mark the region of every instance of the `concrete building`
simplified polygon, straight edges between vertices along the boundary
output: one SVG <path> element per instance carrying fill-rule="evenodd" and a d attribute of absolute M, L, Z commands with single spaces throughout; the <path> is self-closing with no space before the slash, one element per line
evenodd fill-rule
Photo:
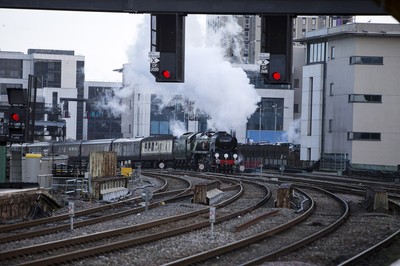
<path fill-rule="evenodd" d="M 400 68 L 400 24 L 374 24 L 366 23 L 364 24 L 348 24 L 337 27 L 307 32 L 305 37 L 298 40 L 307 45 L 307 59 L 306 64 L 303 68 L 303 75 L 301 136 L 301 160 L 317 160 L 328 154 L 341 154 L 349 159 L 352 165 L 367 168 L 397 170 L 400 160 L 400 107 L 398 103 L 400 99 L 400 93 L 399 89 L 400 79 L 398 72 Z"/>
<path fill-rule="evenodd" d="M 122 110 L 119 110 L 121 105 L 122 99 L 121 99 L 115 95 L 115 90 L 122 88 L 122 83 L 116 82 L 86 81 L 84 89 L 84 99 L 89 99 L 84 103 L 86 104 L 85 109 L 86 111 L 84 115 L 83 139 L 87 140 L 98 139 L 118 138 L 122 137 L 121 124 L 121 114 Z"/>
<path fill-rule="evenodd" d="M 58 50 L 29 49 L 27 53 L 0 51 L 0 90 L 1 88 L 0 104 L 5 112 L 8 107 L 7 88 L 28 89 L 28 75 L 33 75 L 37 78 L 36 121 L 35 135 L 40 139 L 47 138 L 57 138 L 62 137 L 74 139 L 82 139 L 83 131 L 83 102 L 71 102 L 61 105 L 61 98 L 83 98 L 84 84 L 84 56 L 75 55 L 74 51 Z M 61 128 L 59 122 L 65 122 L 66 126 Z M 62 114 L 67 114 L 68 110 L 68 115 L 62 118 Z M 64 131 L 60 135 L 60 130 Z"/>

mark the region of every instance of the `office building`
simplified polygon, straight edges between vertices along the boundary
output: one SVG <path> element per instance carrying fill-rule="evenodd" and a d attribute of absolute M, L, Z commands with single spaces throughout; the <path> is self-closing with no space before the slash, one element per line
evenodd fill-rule
<path fill-rule="evenodd" d="M 118 82 L 105 82 L 85 81 L 85 87 L 84 98 L 88 100 L 85 101 L 84 126 L 84 134 L 83 139 L 87 140 L 98 139 L 122 138 L 121 123 L 121 113 L 126 111 L 124 107 L 121 106 L 122 100 L 115 93 L 115 91 L 121 88 L 122 84 Z"/>
<path fill-rule="evenodd" d="M 84 80 L 84 56 L 75 55 L 74 51 L 66 50 L 29 49 L 27 53 L 0 51 L 0 98 L 2 110 L 6 111 L 8 107 L 7 88 L 28 89 L 29 74 L 35 76 L 37 80 L 37 92 L 32 92 L 32 96 L 36 94 L 36 118 L 35 139 L 41 139 L 48 138 L 57 139 L 61 138 L 82 139 L 83 131 L 83 103 L 75 101 L 63 101 L 63 99 L 78 99 L 83 98 Z"/>
<path fill-rule="evenodd" d="M 328 154 L 341 154 L 348 159 L 352 165 L 367 168 L 397 170 L 400 160 L 400 107 L 398 103 L 400 99 L 398 68 L 400 68 L 400 24 L 377 24 L 366 23 L 362 24 L 348 24 L 337 27 L 307 32 L 305 37 L 298 40 L 307 46 L 307 60 L 303 70 L 301 138 L 301 160 L 317 160 Z"/>

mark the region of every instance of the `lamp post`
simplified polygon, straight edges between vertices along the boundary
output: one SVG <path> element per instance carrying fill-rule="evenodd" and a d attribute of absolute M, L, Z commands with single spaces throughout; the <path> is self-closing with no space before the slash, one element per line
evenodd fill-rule
<path fill-rule="evenodd" d="M 276 139 L 277 123 L 277 111 L 278 109 L 282 109 L 283 108 L 288 109 L 288 107 L 278 107 L 277 104 L 273 104 L 272 107 L 273 109 L 274 107 L 274 144 L 276 143 Z"/>
<path fill-rule="evenodd" d="M 276 142 L 276 133 L 277 127 L 276 129 L 277 125 L 277 104 L 273 104 L 272 106 L 274 109 L 274 145 Z"/>

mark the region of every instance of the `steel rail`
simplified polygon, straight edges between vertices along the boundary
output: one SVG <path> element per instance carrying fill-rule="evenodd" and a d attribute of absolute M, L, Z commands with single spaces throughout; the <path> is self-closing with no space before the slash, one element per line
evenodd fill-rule
<path fill-rule="evenodd" d="M 9 224 L 0 226 L 0 233 L 4 233 L 23 228 L 31 227 L 36 226 L 43 224 L 51 223 L 69 219 L 69 214 L 62 214 L 56 216 L 27 221 L 22 222 L 13 224 Z M 141 199 L 141 196 L 132 198 L 109 204 L 88 209 L 75 212 L 75 217 L 79 217 L 84 216 L 101 211 L 108 210 L 106 209 L 111 209 L 122 206 Z M 164 184 L 159 188 L 155 190 L 155 193 L 162 193 L 166 189 L 167 183 L 166 179 L 162 179 Z M 2 243 L 1 238 L 0 243 Z M 156 177 L 160 179 L 162 178 Z"/>
<path fill-rule="evenodd" d="M 54 226 L 34 231 L 27 232 L 14 235 L 6 236 L 0 238 L 0 244 L 3 243 L 25 239 L 39 236 L 54 233 L 61 231 L 70 230 L 70 224 L 63 224 L 65 225 Z M 74 224 L 74 228 L 77 228 L 114 219 L 134 214 L 145 210 L 145 207 L 140 206 L 136 208 L 115 213 L 98 217 L 88 219 L 88 220 L 76 222 Z M 163 202 L 175 201 L 180 198 L 184 198 L 188 196 L 186 195 L 183 196 L 173 197 L 172 198 L 155 202 L 148 205 L 148 208 L 155 208 L 159 206 Z"/>
<path fill-rule="evenodd" d="M 369 248 L 349 259 L 339 264 L 338 266 L 353 265 L 354 265 L 375 254 L 385 247 L 396 241 L 400 239 L 400 229 L 388 237 L 384 239 L 375 245 Z M 395 208 L 400 209 L 400 205 L 393 202 L 390 203 L 396 206 Z"/>
<path fill-rule="evenodd" d="M 316 187 L 312 187 L 312 189 L 318 190 L 330 196 L 340 203 L 342 210 L 342 214 L 340 218 L 330 225 L 323 229 L 311 235 L 292 244 L 270 253 L 259 257 L 241 265 L 258 265 L 261 263 L 289 253 L 301 248 L 319 239 L 335 230 L 345 222 L 348 218 L 350 214 L 349 205 L 343 199 L 332 193 L 326 190 Z"/>
<path fill-rule="evenodd" d="M 204 227 L 209 226 L 209 222 L 205 221 L 180 228 L 146 236 L 120 241 L 113 243 L 77 251 L 66 254 L 45 258 L 39 260 L 31 261 L 20 265 L 48 265 L 56 263 L 64 263 L 71 260 L 112 251 L 116 249 L 126 248 L 130 246 L 157 240 L 175 235 L 189 232 Z M 218 218 L 216 221 L 218 223 L 236 217 L 239 215 L 254 209 L 254 206 L 249 207 L 244 209 Z M 259 206 L 263 204 L 271 198 L 271 193 L 267 187 L 257 184 L 259 186 L 266 190 L 266 196 L 257 202 L 255 206 Z M 237 195 L 242 195 L 244 191 L 243 187 L 236 195 L 225 201 L 224 201 L 216 206 L 220 208 L 232 202 L 237 200 Z M 78 243 L 87 242 L 88 236 L 79 238 Z M 208 208 L 194 212 L 192 213 L 201 212 L 208 212 Z M 17 252 L 24 252 L 25 255 L 29 248 L 28 246 L 25 250 Z M 10 251 L 10 255 L 15 257 L 15 253 L 12 255 L 13 251 Z M 41 252 L 44 250 L 37 250 L 34 252 Z M 54 249 L 54 245 L 48 244 Z M 165 220 L 169 220 L 171 218 L 165 218 Z M 62 245 L 61 242 L 56 245 Z M 108 232 L 103 234 L 109 234 Z"/>
<path fill-rule="evenodd" d="M 197 263 L 232 251 L 251 244 L 272 236 L 288 229 L 300 223 L 304 220 L 311 216 L 315 209 L 315 203 L 313 199 L 305 192 L 300 192 L 305 195 L 305 197 L 309 199 L 310 203 L 309 209 L 299 216 L 285 223 L 263 232 L 250 237 L 245 238 L 241 240 L 228 244 L 206 251 L 171 262 L 164 264 L 164 266 L 179 265 L 188 265 Z"/>

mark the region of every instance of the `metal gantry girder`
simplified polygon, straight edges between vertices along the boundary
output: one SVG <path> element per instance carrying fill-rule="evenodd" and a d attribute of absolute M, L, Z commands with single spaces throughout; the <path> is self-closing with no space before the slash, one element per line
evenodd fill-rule
<path fill-rule="evenodd" d="M 388 14 L 384 6 L 375 0 L 50 0 L 0 0 L 0 8 L 59 10 L 82 11 L 107 12 L 141 13 L 173 13 L 196 14 L 282 14 L 305 15 L 384 15 Z"/>

